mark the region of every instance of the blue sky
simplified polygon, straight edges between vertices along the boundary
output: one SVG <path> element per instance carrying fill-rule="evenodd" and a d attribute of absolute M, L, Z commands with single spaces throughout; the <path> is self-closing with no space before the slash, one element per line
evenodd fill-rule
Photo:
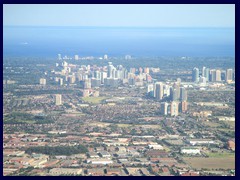
<path fill-rule="evenodd" d="M 101 5 L 79 4 L 71 5 L 43 4 L 39 5 L 29 4 L 3 4 L 3 25 L 6 26 L 10 25 L 11 26 L 95 26 L 140 27 L 235 27 L 235 4 L 190 4 L 186 5 L 182 4 L 174 4 L 176 5 L 169 4 L 147 5 L 143 4 L 135 5 Z"/>

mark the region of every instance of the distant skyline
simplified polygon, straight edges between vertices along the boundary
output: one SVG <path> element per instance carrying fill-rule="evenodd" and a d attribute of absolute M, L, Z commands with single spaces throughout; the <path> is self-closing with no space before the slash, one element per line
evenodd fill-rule
<path fill-rule="evenodd" d="M 121 4 L 117 5 L 109 4 L 69 4 L 65 5 L 57 4 L 3 4 L 3 25 L 6 26 L 86 26 L 109 27 L 231 27 L 235 28 L 235 4 L 156 4 L 152 5 L 148 4 Z"/>

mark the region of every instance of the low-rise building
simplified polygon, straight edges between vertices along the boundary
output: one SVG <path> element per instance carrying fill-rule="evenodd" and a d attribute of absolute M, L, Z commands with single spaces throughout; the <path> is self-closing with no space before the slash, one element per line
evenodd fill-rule
<path fill-rule="evenodd" d="M 181 148 L 181 153 L 184 154 L 200 154 L 201 153 L 199 148 L 191 147 L 185 147 Z"/>
<path fill-rule="evenodd" d="M 83 170 L 82 172 L 82 169 L 76 168 L 54 168 L 50 170 L 49 173 L 51 175 L 56 175 L 54 176 L 59 175 L 77 175 L 82 174 Z"/>

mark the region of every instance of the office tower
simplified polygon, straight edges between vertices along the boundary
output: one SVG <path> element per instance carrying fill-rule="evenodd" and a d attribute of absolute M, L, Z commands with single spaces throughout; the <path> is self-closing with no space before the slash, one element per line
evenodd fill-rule
<path fill-rule="evenodd" d="M 180 90 L 180 100 L 183 101 L 187 101 L 187 90 L 183 87 L 181 87 Z"/>
<path fill-rule="evenodd" d="M 55 97 L 55 104 L 58 105 L 62 105 L 62 95 L 60 94 L 56 94 Z"/>
<path fill-rule="evenodd" d="M 107 77 L 112 78 L 112 72 L 114 68 L 114 65 L 113 67 L 112 62 L 108 62 L 107 71 L 108 69 L 107 76 Z"/>
<path fill-rule="evenodd" d="M 105 54 L 103 58 L 104 60 L 108 60 L 108 55 Z"/>
<path fill-rule="evenodd" d="M 179 82 L 175 82 L 173 85 L 173 89 L 176 89 L 176 100 L 179 100 L 180 98 L 180 83 Z"/>
<path fill-rule="evenodd" d="M 211 69 L 210 72 L 210 76 L 211 82 L 215 82 L 216 80 L 216 70 L 215 69 Z"/>
<path fill-rule="evenodd" d="M 107 78 L 107 72 L 100 72 L 100 78 L 101 76 L 100 80 L 101 78 L 101 83 L 104 84 L 104 79 Z"/>
<path fill-rule="evenodd" d="M 79 56 L 77 55 L 75 55 L 74 58 L 75 60 L 79 60 Z"/>
<path fill-rule="evenodd" d="M 40 78 L 40 85 L 46 85 L 46 79 L 44 78 Z"/>
<path fill-rule="evenodd" d="M 233 69 L 227 69 L 226 74 L 226 81 L 232 81 L 233 79 Z"/>
<path fill-rule="evenodd" d="M 170 86 L 168 85 L 164 85 L 163 88 L 163 92 L 164 96 L 170 96 Z"/>
<path fill-rule="evenodd" d="M 139 68 L 139 73 L 140 75 L 143 71 L 143 70 L 140 66 Z"/>
<path fill-rule="evenodd" d="M 193 82 L 199 82 L 199 69 L 195 67 L 192 71 L 192 78 Z"/>
<path fill-rule="evenodd" d="M 166 102 L 162 102 L 160 107 L 161 109 L 161 114 L 166 115 L 168 115 L 168 107 L 170 105 Z"/>
<path fill-rule="evenodd" d="M 148 84 L 147 91 L 148 95 L 151 95 L 149 96 L 154 97 L 154 84 Z"/>
<path fill-rule="evenodd" d="M 58 60 L 62 60 L 61 54 L 58 54 Z"/>
<path fill-rule="evenodd" d="M 204 75 L 203 77 L 205 77 L 207 82 L 209 82 L 210 81 L 209 76 L 210 73 L 209 68 L 205 68 Z"/>
<path fill-rule="evenodd" d="M 94 73 L 94 77 L 99 80 L 101 79 L 101 75 L 100 71 L 95 71 Z"/>
<path fill-rule="evenodd" d="M 182 101 L 180 104 L 180 111 L 184 113 L 185 112 L 187 111 L 187 107 L 188 105 L 187 101 Z"/>
<path fill-rule="evenodd" d="M 59 78 L 58 81 L 59 85 L 62 86 L 63 84 L 63 78 Z"/>
<path fill-rule="evenodd" d="M 172 101 L 171 104 L 171 108 L 170 112 L 171 116 L 178 116 L 178 103 L 174 101 Z"/>
<path fill-rule="evenodd" d="M 161 82 L 157 82 L 155 85 L 155 95 L 157 100 L 162 100 L 163 96 L 163 83 Z"/>
<path fill-rule="evenodd" d="M 202 70 L 202 77 L 205 77 L 205 73 L 206 67 L 203 67 Z"/>
<path fill-rule="evenodd" d="M 216 81 L 219 82 L 221 81 L 221 71 L 220 70 L 216 70 Z"/>

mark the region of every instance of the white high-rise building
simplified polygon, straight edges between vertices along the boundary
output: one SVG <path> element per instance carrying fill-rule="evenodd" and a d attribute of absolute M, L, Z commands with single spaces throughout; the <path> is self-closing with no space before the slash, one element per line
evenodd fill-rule
<path fill-rule="evenodd" d="M 63 78 L 59 78 L 58 81 L 59 85 L 62 86 L 63 84 Z"/>
<path fill-rule="evenodd" d="M 58 60 L 62 60 L 61 54 L 58 54 Z"/>
<path fill-rule="evenodd" d="M 103 58 L 104 60 L 108 60 L 108 55 L 106 53 Z"/>
<path fill-rule="evenodd" d="M 74 58 L 75 60 L 79 60 L 79 56 L 77 55 L 75 55 Z"/>
<path fill-rule="evenodd" d="M 40 78 L 40 85 L 46 85 L 46 79 L 44 78 Z"/>
<path fill-rule="evenodd" d="M 102 85 L 104 83 L 104 79 L 107 78 L 107 72 L 100 72 L 100 77 Z"/>
<path fill-rule="evenodd" d="M 163 97 L 163 83 L 161 82 L 157 82 L 155 85 L 155 95 L 157 100 L 161 100 Z"/>
<path fill-rule="evenodd" d="M 112 78 L 113 78 L 113 72 L 112 72 L 114 68 L 115 70 L 115 68 L 112 64 L 112 62 L 108 62 L 108 67 L 107 65 L 108 72 L 107 77 Z"/>
<path fill-rule="evenodd" d="M 55 104 L 58 105 L 62 105 L 62 95 L 60 94 L 56 94 L 55 97 Z"/>
<path fill-rule="evenodd" d="M 199 69 L 195 67 L 192 71 L 192 78 L 193 82 L 199 82 Z"/>
<path fill-rule="evenodd" d="M 171 103 L 171 116 L 178 116 L 178 103 L 174 101 L 172 102 Z"/>
<path fill-rule="evenodd" d="M 226 74 L 226 81 L 232 81 L 233 79 L 233 69 L 227 69 Z"/>
<path fill-rule="evenodd" d="M 221 81 L 221 71 L 220 70 L 216 70 L 216 81 L 219 82 Z"/>
<path fill-rule="evenodd" d="M 161 113 L 164 115 L 168 115 L 168 108 L 169 104 L 167 102 L 163 102 L 162 104 L 161 102 L 161 108 L 160 106 L 161 110 Z"/>

